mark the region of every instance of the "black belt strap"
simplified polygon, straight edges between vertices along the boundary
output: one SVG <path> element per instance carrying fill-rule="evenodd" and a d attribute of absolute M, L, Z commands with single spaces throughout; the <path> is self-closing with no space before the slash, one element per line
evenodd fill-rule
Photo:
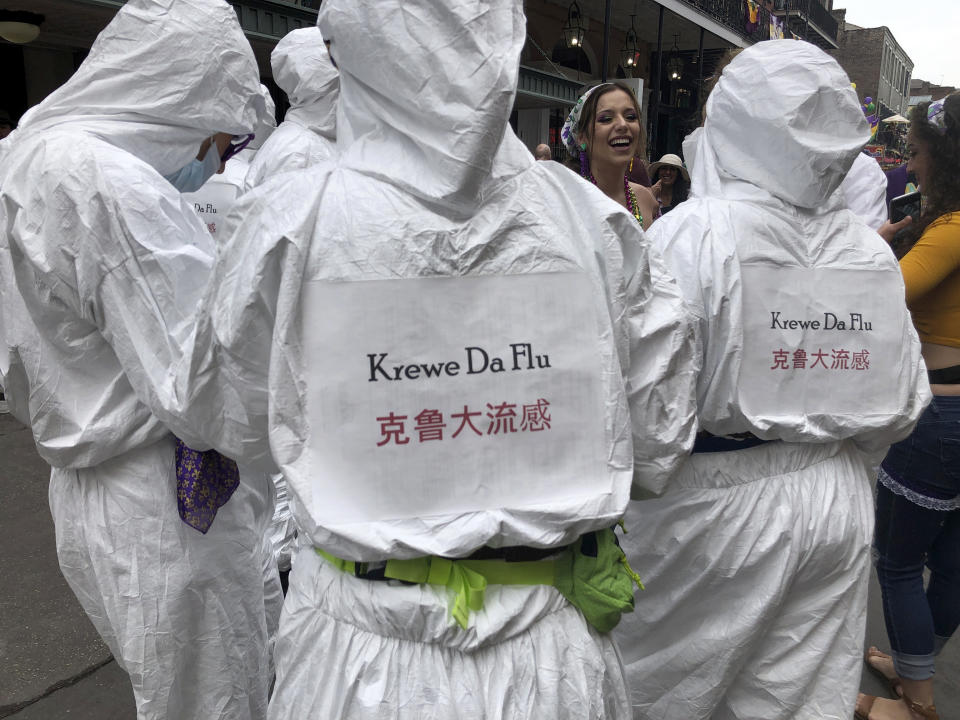
<path fill-rule="evenodd" d="M 948 367 L 934 370 L 928 370 L 928 379 L 931 384 L 960 384 L 960 364 Z"/>

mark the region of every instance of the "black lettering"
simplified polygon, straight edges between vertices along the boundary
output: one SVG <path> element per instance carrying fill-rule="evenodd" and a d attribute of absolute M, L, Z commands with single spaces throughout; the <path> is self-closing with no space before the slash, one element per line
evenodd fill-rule
<path fill-rule="evenodd" d="M 549 357 L 547 354 L 541 355 L 536 355 L 537 367 L 541 369 L 549 368 L 551 367 Z"/>
<path fill-rule="evenodd" d="M 521 357 L 527 357 L 529 362 L 528 348 L 531 346 L 524 343 L 511 343 L 510 345 L 513 355 L 513 364 L 512 371 L 520 370 L 520 366 L 519 362 Z"/>
<path fill-rule="evenodd" d="M 786 328 L 782 321 L 779 319 L 780 313 L 779 311 L 771 311 L 771 325 L 770 329 L 786 329 Z"/>
<path fill-rule="evenodd" d="M 486 370 L 489 364 L 489 356 L 481 347 L 468 347 L 464 349 L 467 351 L 468 367 L 468 374 L 476 374 L 481 373 Z M 473 352 L 475 351 L 479 352 L 482 356 L 483 360 L 483 366 L 475 370 Z"/>
<path fill-rule="evenodd" d="M 824 330 L 829 330 L 836 329 L 838 325 L 838 320 L 837 316 L 829 312 L 824 312 Z"/>
<path fill-rule="evenodd" d="M 424 373 L 427 378 L 436 377 L 440 375 L 444 367 L 444 363 L 437 363 L 432 365 L 425 364 L 421 364 Z"/>
<path fill-rule="evenodd" d="M 382 375 L 384 379 L 390 380 L 392 379 L 386 371 L 381 367 L 383 360 L 387 357 L 387 353 L 381 353 L 377 359 L 375 354 L 368 354 L 370 365 L 370 375 L 369 382 L 374 382 L 379 381 L 375 374 L 378 372 Z"/>
<path fill-rule="evenodd" d="M 420 367 L 416 365 L 408 365 L 405 369 L 404 373 L 407 378 L 412 380 L 418 378 L 420 371 Z"/>
<path fill-rule="evenodd" d="M 504 372 L 505 368 L 502 359 L 494 357 L 490 364 L 490 368 L 491 372 Z"/>
<path fill-rule="evenodd" d="M 459 374 L 460 365 L 457 361 L 451 361 L 447 363 L 446 362 L 445 371 L 448 376 L 455 376 Z"/>

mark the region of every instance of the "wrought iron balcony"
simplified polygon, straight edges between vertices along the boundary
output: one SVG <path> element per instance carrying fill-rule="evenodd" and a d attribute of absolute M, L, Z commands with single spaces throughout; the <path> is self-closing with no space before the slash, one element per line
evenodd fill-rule
<path fill-rule="evenodd" d="M 763 0 L 757 0 L 756 7 L 756 22 L 751 22 L 750 8 L 748 3 L 743 0 L 684 0 L 684 2 L 726 27 L 747 39 L 755 42 L 770 39 L 770 13 Z"/>
<path fill-rule="evenodd" d="M 811 30 L 816 30 L 819 34 L 828 40 L 831 47 L 837 47 L 838 27 L 838 21 L 819 0 L 774 0 L 774 10 L 777 14 L 782 15 L 790 21 L 796 33 L 801 25 L 806 28 L 808 24 L 814 26 Z M 807 32 L 807 39 L 811 42 L 822 45 L 811 32 Z"/>

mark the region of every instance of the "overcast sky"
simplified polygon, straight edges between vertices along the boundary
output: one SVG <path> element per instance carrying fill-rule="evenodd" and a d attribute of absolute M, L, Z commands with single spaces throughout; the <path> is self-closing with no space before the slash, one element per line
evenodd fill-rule
<path fill-rule="evenodd" d="M 834 0 L 834 8 L 847 8 L 846 20 L 862 27 L 876 27 L 885 25 L 890 28 L 897 41 L 915 63 L 912 77 L 927 80 L 934 83 L 960 87 L 960 0 Z"/>

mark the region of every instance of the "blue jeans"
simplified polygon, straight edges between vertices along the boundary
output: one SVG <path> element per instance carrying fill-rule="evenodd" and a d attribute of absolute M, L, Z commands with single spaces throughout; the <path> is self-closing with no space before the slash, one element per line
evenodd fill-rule
<path fill-rule="evenodd" d="M 960 495 L 960 396 L 937 396 L 922 416 L 911 436 L 892 447 L 882 465 L 877 497 L 875 547 L 877 554 L 877 570 L 882 592 L 886 626 L 898 675 L 911 680 L 926 680 L 934 674 L 934 657 L 960 624 L 960 509 L 952 509 Z M 924 566 L 930 569 L 930 581 L 924 591 L 923 574 Z"/>

